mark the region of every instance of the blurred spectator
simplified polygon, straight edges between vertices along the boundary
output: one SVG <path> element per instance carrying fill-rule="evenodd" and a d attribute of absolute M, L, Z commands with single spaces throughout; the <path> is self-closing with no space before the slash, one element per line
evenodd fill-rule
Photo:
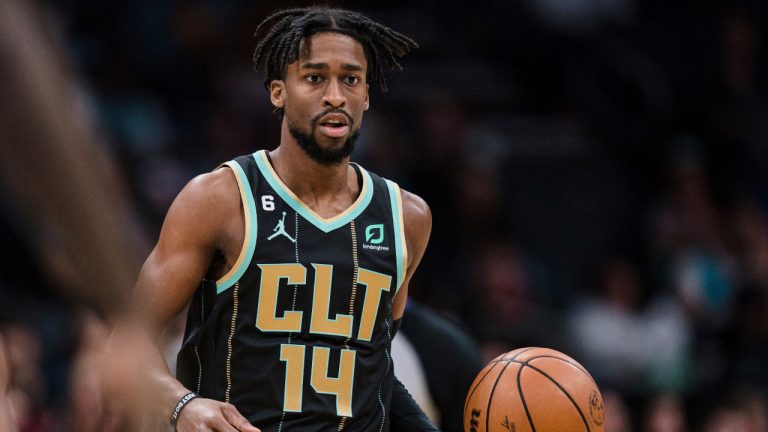
<path fill-rule="evenodd" d="M 679 297 L 697 328 L 707 332 L 722 328 L 728 315 L 731 300 L 734 294 L 733 275 L 733 262 L 723 238 L 721 214 L 716 204 L 706 171 L 707 167 L 697 142 L 690 137 L 678 142 L 673 157 L 668 189 L 664 191 L 661 204 L 655 211 L 652 237 L 655 257 L 666 273 L 663 277 Z"/>
<path fill-rule="evenodd" d="M 476 334 L 480 335 L 485 363 L 503 353 L 519 347 L 530 346 L 556 347 L 561 344 L 560 336 L 561 326 L 560 317 L 539 300 L 542 294 L 529 271 L 526 258 L 522 253 L 506 243 L 496 241 L 485 245 L 478 250 L 473 277 L 473 301 L 470 307 L 471 315 L 466 317 L 471 323 Z"/>
<path fill-rule="evenodd" d="M 462 203 L 451 195 L 459 190 L 462 170 L 467 162 L 471 142 L 468 138 L 466 126 L 469 121 L 465 108 L 461 102 L 447 94 L 435 94 L 422 102 L 418 116 L 421 135 L 418 139 L 420 148 L 416 149 L 420 166 L 416 174 L 416 182 L 414 186 L 419 190 L 425 191 L 425 198 L 435 214 L 453 214 Z M 451 217 L 444 220 L 437 219 L 434 224 L 433 232 L 448 235 L 457 229 L 455 218 Z"/>
<path fill-rule="evenodd" d="M 739 267 L 739 278 L 742 285 L 755 287 L 768 293 L 768 218 L 761 210 L 758 204 L 753 201 L 742 201 L 736 205 L 731 214 L 729 225 L 732 229 L 733 240 L 735 244 L 735 254 L 738 259 Z"/>
<path fill-rule="evenodd" d="M 630 395 L 645 394 L 650 391 L 680 391 L 686 387 L 686 369 L 688 365 L 691 340 L 691 332 L 682 310 L 674 300 L 664 296 L 651 296 L 636 268 L 632 263 L 618 258 L 604 263 L 598 274 L 594 294 L 575 306 L 568 320 L 568 331 L 571 346 L 587 369 L 591 371 L 597 382 Z"/>
<path fill-rule="evenodd" d="M 632 417 L 627 404 L 621 394 L 609 389 L 604 389 L 602 393 L 604 405 L 605 419 L 605 432 L 633 432 L 633 428 Z"/>
<path fill-rule="evenodd" d="M 768 290 L 755 288 L 747 288 L 740 293 L 735 302 L 735 306 L 731 315 L 729 328 L 723 335 L 722 347 L 726 352 L 721 380 L 734 385 L 749 385 L 768 390 Z"/>
<path fill-rule="evenodd" d="M 462 228 L 459 235 L 462 244 L 480 244 L 497 240 L 505 231 L 502 208 L 503 204 L 502 193 L 500 189 L 500 181 L 495 171 L 490 167 L 466 164 L 462 170 L 456 173 L 459 180 L 459 186 L 456 197 L 458 206 L 455 218 Z"/>
<path fill-rule="evenodd" d="M 702 428 L 703 432 L 763 432 L 768 430 L 768 414 L 765 395 L 755 391 L 742 389 L 730 393 L 719 399 L 719 403 L 710 411 Z"/>
<path fill-rule="evenodd" d="M 651 398 L 645 413 L 643 430 L 649 432 L 685 432 L 688 430 L 684 402 L 681 398 L 673 394 L 661 394 Z"/>

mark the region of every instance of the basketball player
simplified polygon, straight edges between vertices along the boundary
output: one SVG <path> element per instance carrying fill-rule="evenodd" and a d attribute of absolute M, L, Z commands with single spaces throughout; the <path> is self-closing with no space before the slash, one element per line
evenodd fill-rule
<path fill-rule="evenodd" d="M 169 210 L 158 243 L 143 266 L 133 297 L 137 306 L 133 311 L 148 339 L 155 340 L 170 321 L 191 301 L 184 343 L 178 358 L 178 380 L 170 374 L 158 354 L 151 360 L 152 389 L 146 393 L 157 397 L 154 409 L 180 431 L 336 431 L 435 430 L 395 377 L 389 347 L 404 310 L 408 283 L 422 257 L 431 229 L 431 213 L 423 199 L 349 161 L 364 113 L 369 107 L 369 83 L 386 88 L 383 67 L 401 68 L 397 60 L 418 45 L 410 39 L 356 12 L 320 7 L 278 11 L 259 25 L 256 36 L 262 36 L 254 55 L 255 65 L 265 71 L 267 88 L 282 128 L 278 148 L 238 157 L 210 173 L 195 178 L 183 189 Z M 399 408 L 390 413 L 391 401 L 395 400 Z"/>

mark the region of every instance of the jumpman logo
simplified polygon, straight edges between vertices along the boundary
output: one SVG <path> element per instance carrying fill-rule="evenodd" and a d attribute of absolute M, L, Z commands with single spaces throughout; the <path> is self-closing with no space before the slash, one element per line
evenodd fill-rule
<path fill-rule="evenodd" d="M 273 230 L 274 233 L 268 237 L 268 241 L 280 235 L 283 235 L 288 238 L 291 242 L 295 243 L 297 241 L 289 235 L 285 229 L 285 221 L 286 213 L 284 210 L 282 213 L 282 219 L 278 222 L 276 226 Z"/>

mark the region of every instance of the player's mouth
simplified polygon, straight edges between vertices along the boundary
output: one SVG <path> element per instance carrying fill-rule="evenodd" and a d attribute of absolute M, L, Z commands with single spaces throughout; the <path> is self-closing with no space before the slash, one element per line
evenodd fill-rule
<path fill-rule="evenodd" d="M 349 133 L 350 127 L 347 117 L 343 114 L 332 113 L 324 116 L 319 120 L 318 125 L 321 132 L 325 135 L 330 137 L 337 138 L 345 136 Z"/>

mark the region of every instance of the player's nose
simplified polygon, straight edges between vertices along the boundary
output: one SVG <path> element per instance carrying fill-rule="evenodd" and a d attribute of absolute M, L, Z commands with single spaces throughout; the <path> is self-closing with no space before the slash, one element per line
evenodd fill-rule
<path fill-rule="evenodd" d="M 323 104 L 335 108 L 340 108 L 344 106 L 346 101 L 346 98 L 343 93 L 341 88 L 341 84 L 336 80 L 331 79 L 326 87 L 323 96 Z"/>

